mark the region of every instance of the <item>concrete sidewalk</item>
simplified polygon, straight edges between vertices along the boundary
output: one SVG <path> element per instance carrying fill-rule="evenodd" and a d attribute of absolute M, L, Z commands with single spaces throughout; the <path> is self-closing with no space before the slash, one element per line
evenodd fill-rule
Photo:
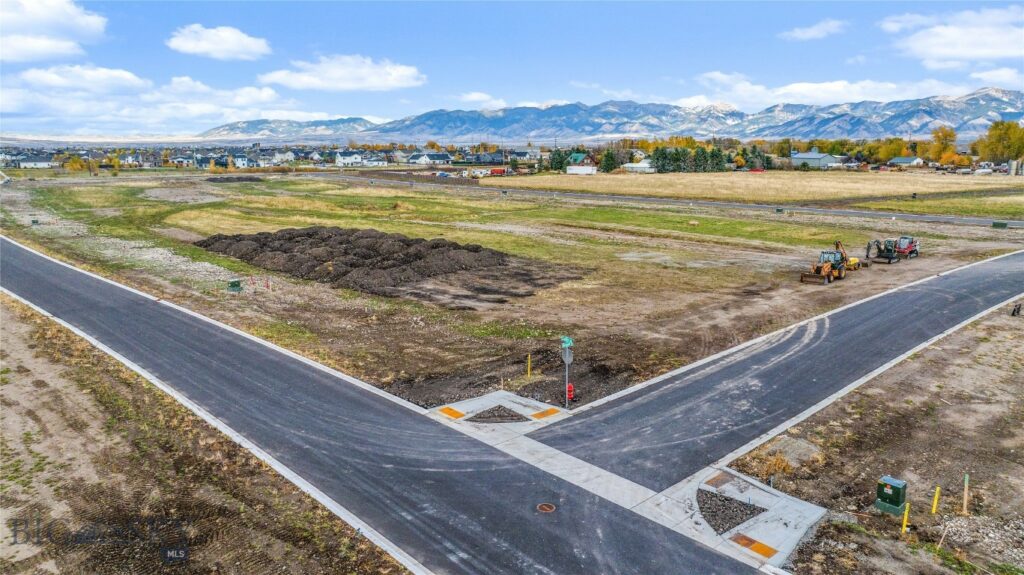
<path fill-rule="evenodd" d="M 825 509 L 789 496 L 725 466 L 709 467 L 660 492 L 655 491 L 561 451 L 525 436 L 532 431 L 572 416 L 571 412 L 504 391 L 499 391 L 475 398 L 431 409 L 428 416 L 534 466 L 690 538 L 722 554 L 767 572 L 779 572 L 805 535 L 826 513 Z M 696 495 L 701 488 L 766 510 L 721 534 L 715 532 L 701 512 Z M 472 416 L 499 405 L 504 406 L 527 418 L 527 421 L 503 423 L 480 423 L 468 421 Z"/>

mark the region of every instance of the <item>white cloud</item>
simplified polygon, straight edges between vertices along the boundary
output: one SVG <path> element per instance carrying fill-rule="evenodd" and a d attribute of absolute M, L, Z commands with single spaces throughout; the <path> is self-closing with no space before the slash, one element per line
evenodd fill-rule
<path fill-rule="evenodd" d="M 1024 59 L 1024 6 L 1014 5 L 1006 7 L 971 10 L 933 15 L 905 14 L 884 19 L 878 24 L 884 31 L 899 35 L 895 40 L 895 45 L 903 54 L 918 59 L 927 69 L 942 70 L 962 68 L 973 62 L 987 62 L 1010 59 L 1019 61 Z"/>
<path fill-rule="evenodd" d="M 654 101 L 664 101 L 663 97 L 652 95 L 645 96 L 630 89 L 614 89 L 605 87 L 598 83 L 592 83 L 573 80 L 569 82 L 569 85 L 575 88 L 598 91 L 605 96 L 615 100 Z"/>
<path fill-rule="evenodd" d="M 867 62 L 867 58 L 862 54 L 857 54 L 859 55 L 852 56 L 845 59 L 845 63 L 848 65 L 862 65 Z"/>
<path fill-rule="evenodd" d="M 0 36 L 0 60 L 7 62 L 23 62 L 76 56 L 84 53 L 80 43 L 95 41 L 103 37 L 107 19 L 80 7 L 70 0 L 4 0 L 0 5 L 0 19 L 3 23 L 3 32 Z"/>
<path fill-rule="evenodd" d="M 80 55 L 85 52 L 76 41 L 44 36 L 22 35 L 5 35 L 0 35 L 0 60 L 7 62 L 24 62 L 57 58 Z"/>
<path fill-rule="evenodd" d="M 921 61 L 921 63 L 926 69 L 933 70 L 957 70 L 965 67 L 967 63 L 956 60 L 947 60 L 927 58 Z"/>
<path fill-rule="evenodd" d="M 671 102 L 674 105 L 686 108 L 696 108 L 705 107 L 713 104 L 714 102 L 705 95 L 697 95 L 693 96 L 680 98 Z"/>
<path fill-rule="evenodd" d="M 879 26 L 885 31 L 891 33 L 897 33 L 906 30 L 918 28 L 933 24 L 937 21 L 936 17 L 917 14 L 906 13 L 906 14 L 890 16 L 879 22 Z"/>
<path fill-rule="evenodd" d="M 802 41 L 820 39 L 843 32 L 846 26 L 846 22 L 834 19 L 825 19 L 810 26 L 801 28 L 796 28 L 779 34 L 780 38 L 796 41 Z"/>
<path fill-rule="evenodd" d="M 328 113 L 304 109 L 299 102 L 281 97 L 273 88 L 266 86 L 247 86 L 231 89 L 219 89 L 187 76 L 178 76 L 159 86 L 128 71 L 87 66 L 59 66 L 53 68 L 28 70 L 16 76 L 4 77 L 3 94 L 0 104 L 4 118 L 5 130 L 12 131 L 67 133 L 69 125 L 78 133 L 133 134 L 168 134 L 191 135 L 223 123 L 260 118 L 271 119 L 318 120 L 336 117 Z"/>
<path fill-rule="evenodd" d="M 277 84 L 296 89 L 335 91 L 384 91 L 402 88 L 420 86 L 426 82 L 426 76 L 415 67 L 392 62 L 386 59 L 375 61 L 371 58 L 359 55 L 332 55 L 321 56 L 317 62 L 295 61 L 290 62 L 295 69 L 273 71 L 259 76 L 259 82 L 266 84 Z"/>
<path fill-rule="evenodd" d="M 199 24 L 191 24 L 177 29 L 166 42 L 167 46 L 176 51 L 188 54 L 204 56 L 220 60 L 256 60 L 272 52 L 267 40 L 247 35 L 237 28 L 222 26 L 211 28 L 207 28 Z"/>
<path fill-rule="evenodd" d="M 43 69 L 37 68 L 28 69 L 20 73 L 19 77 L 28 85 L 35 88 L 67 90 L 76 90 L 101 93 L 144 89 L 150 86 L 151 82 L 141 78 L 126 70 L 98 67 L 87 65 L 63 65 Z"/>
<path fill-rule="evenodd" d="M 555 106 L 565 105 L 571 103 L 567 100 L 557 99 L 550 99 L 543 101 L 529 101 L 529 100 L 517 102 L 516 106 L 521 107 L 532 107 L 544 109 Z"/>
<path fill-rule="evenodd" d="M 494 110 L 506 108 L 507 104 L 505 100 L 491 96 L 489 94 L 477 91 L 462 94 L 457 98 L 461 102 L 470 104 L 479 109 L 486 110 Z"/>
<path fill-rule="evenodd" d="M 774 87 L 758 84 L 742 74 L 711 71 L 698 76 L 697 81 L 707 92 L 675 100 L 675 104 L 683 106 L 700 106 L 718 102 L 726 102 L 746 111 L 755 111 L 779 103 L 825 105 L 866 100 L 885 101 L 909 99 L 947 94 L 962 94 L 970 90 L 968 86 L 947 83 L 932 79 L 910 82 L 888 82 L 869 80 L 850 81 L 844 80 L 817 82 L 797 82 Z"/>
<path fill-rule="evenodd" d="M 1019 90 L 1024 84 L 1024 73 L 1017 69 L 1008 67 L 1003 67 L 989 70 L 971 73 L 969 77 L 979 80 L 988 85 L 992 85 Z"/>

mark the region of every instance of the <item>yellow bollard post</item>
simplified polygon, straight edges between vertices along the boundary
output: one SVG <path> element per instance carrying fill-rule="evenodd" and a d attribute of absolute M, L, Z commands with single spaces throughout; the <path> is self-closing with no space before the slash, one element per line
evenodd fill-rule
<path fill-rule="evenodd" d="M 531 377 L 532 373 L 532 354 L 528 354 L 527 363 L 527 376 L 528 380 Z"/>
<path fill-rule="evenodd" d="M 908 500 L 905 505 L 905 509 L 902 524 L 901 530 L 901 534 L 907 532 L 907 528 L 909 516 L 910 503 Z"/>
<path fill-rule="evenodd" d="M 938 504 L 940 496 L 941 486 L 936 486 L 934 495 L 933 500 L 933 504 L 931 510 L 931 514 L 935 514 L 937 511 Z"/>

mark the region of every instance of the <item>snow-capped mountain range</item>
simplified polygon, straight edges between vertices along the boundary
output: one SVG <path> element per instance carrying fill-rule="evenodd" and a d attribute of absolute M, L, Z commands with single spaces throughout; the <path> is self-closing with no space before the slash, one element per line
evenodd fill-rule
<path fill-rule="evenodd" d="M 1021 121 L 1024 110 L 1024 92 L 994 88 L 984 88 L 960 97 L 938 96 L 920 99 L 885 102 L 867 101 L 824 106 L 778 104 L 751 115 L 724 104 L 688 108 L 667 104 L 644 104 L 631 101 L 608 101 L 592 106 L 576 103 L 543 107 L 515 107 L 492 111 L 436 110 L 381 124 L 358 118 L 305 122 L 282 120 L 257 120 L 237 122 L 220 126 L 199 135 L 203 139 L 318 141 L 356 136 L 360 141 L 443 140 L 449 142 L 503 141 L 507 142 L 596 141 L 630 137 L 663 137 L 671 135 L 686 135 L 702 138 L 714 136 L 742 138 L 836 138 L 867 139 L 891 136 L 926 136 L 940 125 L 954 127 L 960 137 L 973 138 L 983 134 L 992 122 L 1002 120 Z"/>

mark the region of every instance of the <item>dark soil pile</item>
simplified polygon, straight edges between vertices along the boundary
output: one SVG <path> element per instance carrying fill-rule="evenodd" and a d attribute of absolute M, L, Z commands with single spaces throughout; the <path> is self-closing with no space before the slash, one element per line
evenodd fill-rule
<path fill-rule="evenodd" d="M 194 244 L 211 251 L 232 256 L 262 268 L 287 273 L 296 277 L 328 283 L 335 287 L 348 288 L 379 295 L 398 295 L 396 288 L 417 284 L 429 278 L 459 272 L 506 266 L 510 259 L 506 254 L 476 245 L 463 245 L 443 239 L 410 238 L 400 234 L 390 234 L 371 229 L 345 229 L 334 227 L 311 227 L 302 229 L 286 229 L 249 235 L 215 235 Z"/>
<path fill-rule="evenodd" d="M 697 500 L 701 514 L 707 522 L 718 534 L 722 534 L 756 516 L 765 511 L 765 509 L 755 505 L 750 504 L 704 489 L 697 489 Z"/>
<path fill-rule="evenodd" d="M 507 423 L 529 421 L 526 417 L 505 406 L 498 405 L 476 414 L 465 420 L 478 423 Z"/>
<path fill-rule="evenodd" d="M 206 182 L 219 183 L 253 182 L 260 182 L 264 180 L 261 177 L 248 175 L 250 176 L 223 176 L 206 178 Z"/>

